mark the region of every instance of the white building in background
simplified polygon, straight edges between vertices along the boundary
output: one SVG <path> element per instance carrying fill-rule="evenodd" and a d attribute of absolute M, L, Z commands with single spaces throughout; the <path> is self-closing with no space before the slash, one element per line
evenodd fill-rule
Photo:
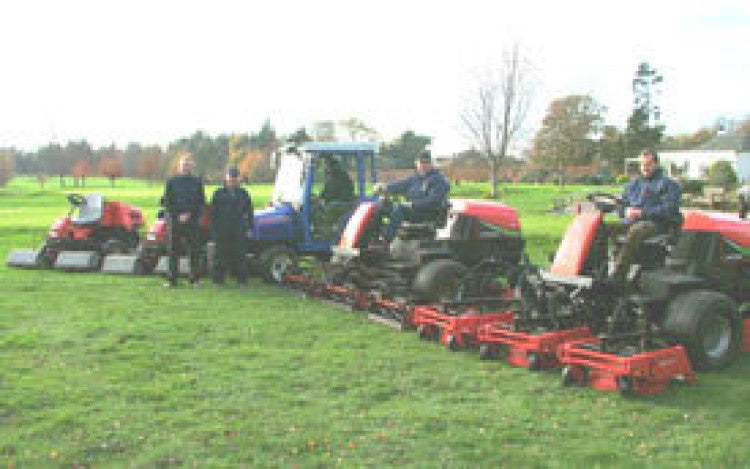
<path fill-rule="evenodd" d="M 739 135 L 723 134 L 716 137 L 695 149 L 678 151 L 667 151 L 659 152 L 660 164 L 667 172 L 670 177 L 692 179 L 703 179 L 709 167 L 717 161 L 726 161 L 730 163 L 741 182 L 750 183 L 750 134 Z M 626 163 L 626 172 L 632 173 L 634 164 L 637 172 L 639 158 L 627 158 Z"/>

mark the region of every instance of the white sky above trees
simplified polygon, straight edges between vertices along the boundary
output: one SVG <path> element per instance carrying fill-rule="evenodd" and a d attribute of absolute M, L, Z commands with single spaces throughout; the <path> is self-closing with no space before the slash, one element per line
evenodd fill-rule
<path fill-rule="evenodd" d="M 741 1 L 533 1 L 509 2 L 464 0 L 460 2 L 410 1 L 205 1 L 6 1 L 0 8 L 0 62 L 0 144 L 30 150 L 53 139 L 60 142 L 84 138 L 96 146 L 133 141 L 162 144 L 200 129 L 212 134 L 257 131 L 267 116 L 280 133 L 289 133 L 316 120 L 358 117 L 378 130 L 386 141 L 409 129 L 435 137 L 433 151 L 442 155 L 468 147 L 459 117 L 483 70 L 499 63 L 504 47 L 520 41 L 536 66 L 537 89 L 525 136 L 531 138 L 552 99 L 573 93 L 589 93 L 608 109 L 606 122 L 622 127 L 632 106 L 631 81 L 638 62 L 647 60 L 664 75 L 663 118 L 669 134 L 694 131 L 721 116 L 740 117 L 750 113 L 750 3 Z"/>

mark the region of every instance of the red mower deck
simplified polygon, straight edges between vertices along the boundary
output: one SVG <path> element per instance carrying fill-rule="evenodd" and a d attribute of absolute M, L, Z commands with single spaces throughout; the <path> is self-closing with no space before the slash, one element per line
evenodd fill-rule
<path fill-rule="evenodd" d="M 557 350 L 562 344 L 575 339 L 583 339 L 591 336 L 588 327 L 582 327 L 538 333 L 533 333 L 514 331 L 505 324 L 489 324 L 479 329 L 480 358 L 485 359 L 500 358 L 512 365 L 527 368 L 532 371 L 558 368 L 560 364 L 557 358 Z"/>
<path fill-rule="evenodd" d="M 750 353 L 750 318 L 743 319 L 743 332 L 742 351 L 746 353 Z"/>
<path fill-rule="evenodd" d="M 427 340 L 438 340 L 452 350 L 479 345 L 479 339 L 478 332 L 481 327 L 488 324 L 501 323 L 508 324 L 512 323 L 514 315 L 512 311 L 505 310 L 498 312 L 482 312 L 482 308 L 467 306 L 462 308 L 460 315 L 441 306 L 415 306 L 412 323 L 418 328 L 420 338 Z"/>
<path fill-rule="evenodd" d="M 659 393 L 666 391 L 672 381 L 681 381 L 691 385 L 695 385 L 696 379 L 684 347 L 680 345 L 641 353 L 630 356 L 623 356 L 599 351 L 601 342 L 597 337 L 567 342 L 559 347 L 558 360 L 563 365 L 562 378 L 563 385 L 586 385 L 602 391 L 618 391 L 624 395 L 638 395 Z"/>

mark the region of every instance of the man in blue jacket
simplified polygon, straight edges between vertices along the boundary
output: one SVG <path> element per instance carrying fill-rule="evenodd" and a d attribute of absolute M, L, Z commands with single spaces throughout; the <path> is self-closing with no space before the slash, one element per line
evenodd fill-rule
<path fill-rule="evenodd" d="M 425 150 L 416 157 L 416 174 L 401 180 L 392 182 L 386 185 L 383 189 L 388 193 L 406 196 L 406 201 L 393 205 L 389 223 L 384 234 L 386 240 L 391 241 L 395 236 L 397 230 L 403 220 L 419 222 L 436 220 L 447 206 L 450 187 L 449 183 L 439 170 L 433 167 L 430 152 Z"/>
<path fill-rule="evenodd" d="M 611 270 L 611 276 L 615 278 L 622 278 L 627 272 L 638 250 L 645 239 L 660 233 L 665 233 L 681 224 L 682 218 L 679 210 L 681 189 L 678 183 L 664 175 L 663 170 L 658 167 L 658 155 L 654 152 L 643 152 L 640 156 L 640 166 L 641 174 L 629 182 L 625 187 L 622 197 L 623 204 L 620 216 L 624 217 L 623 224 L 623 230 L 627 230 L 626 239 L 617 256 Z"/>

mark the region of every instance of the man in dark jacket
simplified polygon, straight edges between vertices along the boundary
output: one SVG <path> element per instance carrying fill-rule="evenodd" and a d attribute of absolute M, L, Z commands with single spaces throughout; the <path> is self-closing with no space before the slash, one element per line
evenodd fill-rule
<path fill-rule="evenodd" d="M 321 195 L 321 199 L 325 202 L 351 202 L 354 198 L 354 188 L 352 180 L 347 173 L 341 166 L 339 162 L 331 157 L 325 158 L 325 165 L 324 186 Z"/>
<path fill-rule="evenodd" d="M 245 285 L 247 281 L 246 241 L 248 233 L 252 229 L 254 212 L 250 196 L 246 190 L 239 186 L 239 174 L 237 168 L 229 168 L 225 176 L 225 185 L 214 192 L 210 207 L 211 232 L 216 248 L 213 270 L 213 283 L 218 284 L 223 284 L 225 273 L 228 269 L 240 285 Z"/>
<path fill-rule="evenodd" d="M 611 276 L 622 278 L 626 273 L 644 240 L 659 233 L 665 233 L 681 224 L 682 218 L 679 210 L 681 189 L 677 182 L 665 176 L 662 169 L 658 167 L 658 155 L 654 152 L 643 152 L 640 156 L 640 164 L 641 174 L 629 182 L 626 186 L 622 197 L 623 205 L 620 215 L 624 218 L 623 231 L 627 231 L 626 239 L 617 256 L 610 272 Z"/>
<path fill-rule="evenodd" d="M 447 207 L 450 185 L 446 178 L 437 169 L 433 167 L 430 152 L 424 151 L 419 154 L 416 160 L 416 174 L 401 180 L 392 182 L 383 187 L 378 187 L 376 191 L 384 190 L 389 193 L 406 196 L 407 201 L 393 205 L 389 223 L 384 234 L 387 241 L 391 241 L 395 236 L 397 230 L 403 220 L 419 222 L 436 220 Z"/>
<path fill-rule="evenodd" d="M 198 285 L 199 277 L 200 242 L 199 235 L 199 220 L 205 205 L 205 195 L 203 182 L 199 177 L 192 175 L 193 161 L 191 156 L 187 155 L 179 159 L 178 174 L 173 176 L 167 181 L 163 198 L 163 203 L 167 213 L 168 221 L 168 253 L 169 257 L 168 278 L 168 286 L 173 287 L 177 286 L 178 270 L 178 247 L 180 242 L 184 242 L 187 246 L 190 259 L 190 284 Z"/>

